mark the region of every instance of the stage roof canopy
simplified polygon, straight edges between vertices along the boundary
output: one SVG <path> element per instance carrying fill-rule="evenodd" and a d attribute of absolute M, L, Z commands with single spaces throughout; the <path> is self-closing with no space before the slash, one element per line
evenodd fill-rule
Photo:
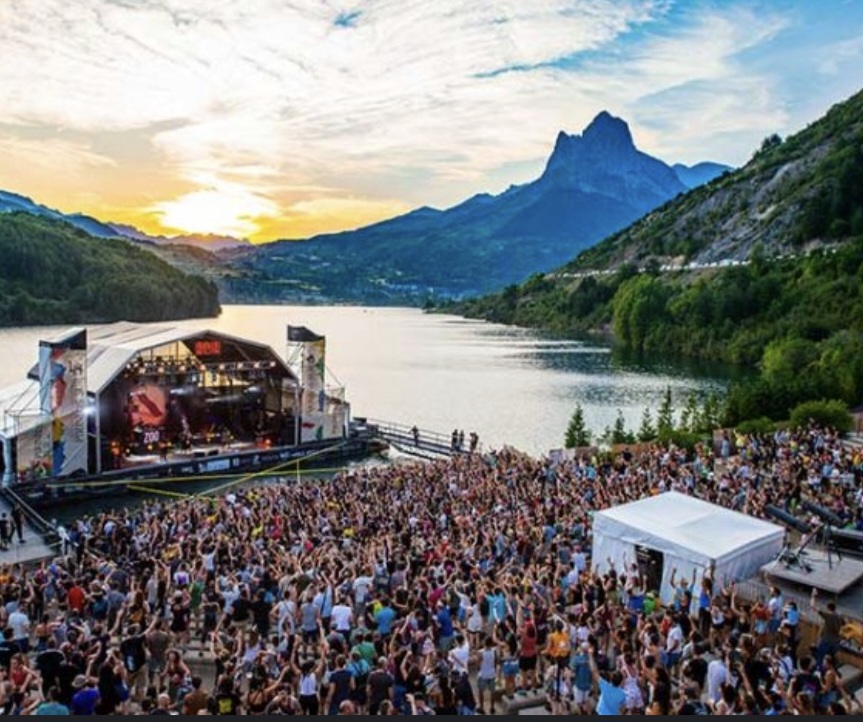
<path fill-rule="evenodd" d="M 87 362 L 88 394 L 95 395 L 101 393 L 138 354 L 172 344 L 202 338 L 219 339 L 235 348 L 244 349 L 258 358 L 267 358 L 277 361 L 286 376 L 296 380 L 295 376 L 272 348 L 264 344 L 223 333 L 205 329 L 185 328 L 126 322 L 118 322 L 113 324 L 88 328 L 88 347 Z M 30 370 L 29 379 L 38 380 L 38 364 Z M 4 390 L 0 390 L 0 399 L 4 394 Z"/>

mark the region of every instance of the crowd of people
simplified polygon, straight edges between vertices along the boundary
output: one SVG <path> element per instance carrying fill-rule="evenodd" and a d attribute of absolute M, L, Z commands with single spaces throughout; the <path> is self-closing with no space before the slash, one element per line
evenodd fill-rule
<path fill-rule="evenodd" d="M 553 714 L 849 714 L 855 704 L 837 670 L 840 616 L 813 593 L 810 603 L 824 621 L 816 648 L 798 643 L 799 611 L 776 589 L 765 599 L 741 599 L 735 586 L 713 579 L 709 568 L 691 579 L 674 579 L 674 598 L 661 600 L 636 567 L 591 569 L 591 515 L 604 508 L 675 489 L 759 517 L 769 503 L 793 513 L 803 499 L 814 500 L 861 529 L 861 459 L 828 430 L 812 428 L 741 439 L 735 454 L 703 448 L 690 452 L 657 446 L 600 458 L 534 459 L 511 450 L 459 454 L 445 460 L 358 467 L 325 480 L 282 479 L 172 503 L 159 502 L 79 520 L 70 531 L 66 554 L 32 568 L 6 564 L 1 567 L 0 708 L 4 714 L 492 714 L 514 699 L 545 699 Z"/>

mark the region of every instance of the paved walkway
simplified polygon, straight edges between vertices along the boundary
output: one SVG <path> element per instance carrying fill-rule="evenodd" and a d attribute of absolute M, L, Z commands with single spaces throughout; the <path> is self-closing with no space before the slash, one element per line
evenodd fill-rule
<path fill-rule="evenodd" d="M 19 543 L 16 536 L 10 544 L 8 550 L 0 550 L 0 564 L 31 563 L 46 558 L 57 556 L 57 549 L 47 545 L 41 535 L 36 532 L 25 520 L 23 531 L 25 543 Z M 5 511 L 11 518 L 11 508 L 6 498 L 0 497 L 0 512 Z"/>

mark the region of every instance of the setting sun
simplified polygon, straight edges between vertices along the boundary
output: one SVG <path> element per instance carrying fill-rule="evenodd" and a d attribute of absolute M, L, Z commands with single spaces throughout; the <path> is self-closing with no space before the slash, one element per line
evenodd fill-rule
<path fill-rule="evenodd" d="M 159 224 L 166 229 L 183 233 L 201 233 L 247 237 L 255 234 L 260 228 L 260 221 L 278 215 L 278 206 L 272 201 L 238 186 L 234 187 L 210 188 L 189 193 L 172 200 L 160 202 L 154 205 L 151 210 L 157 215 Z"/>

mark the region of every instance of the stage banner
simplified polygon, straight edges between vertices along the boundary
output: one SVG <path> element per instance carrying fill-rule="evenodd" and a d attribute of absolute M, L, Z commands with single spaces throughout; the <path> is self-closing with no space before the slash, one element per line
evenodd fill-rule
<path fill-rule="evenodd" d="M 86 473 L 88 465 L 87 420 L 86 416 L 87 396 L 87 338 L 86 329 L 78 329 L 54 340 L 40 342 L 39 374 L 40 384 L 40 408 L 43 414 L 50 416 L 51 442 L 51 477 L 67 476 L 79 471 Z"/>
<path fill-rule="evenodd" d="M 50 479 L 52 472 L 52 424 L 41 415 L 20 415 L 17 420 L 21 429 L 16 437 L 17 457 L 17 480 L 21 483 Z"/>
<path fill-rule="evenodd" d="M 302 381 L 303 389 L 303 401 L 302 406 L 303 416 L 325 412 L 326 400 L 325 382 L 326 370 L 325 361 L 326 343 L 325 338 L 321 337 L 319 340 L 303 343 Z"/>
<path fill-rule="evenodd" d="M 326 417 L 322 414 L 315 413 L 303 414 L 301 426 L 300 442 L 305 443 L 323 440 L 324 438 Z"/>
<path fill-rule="evenodd" d="M 347 407 L 339 407 L 327 413 L 313 413 L 304 416 L 302 420 L 300 441 L 303 443 L 344 437 L 347 418 Z"/>

